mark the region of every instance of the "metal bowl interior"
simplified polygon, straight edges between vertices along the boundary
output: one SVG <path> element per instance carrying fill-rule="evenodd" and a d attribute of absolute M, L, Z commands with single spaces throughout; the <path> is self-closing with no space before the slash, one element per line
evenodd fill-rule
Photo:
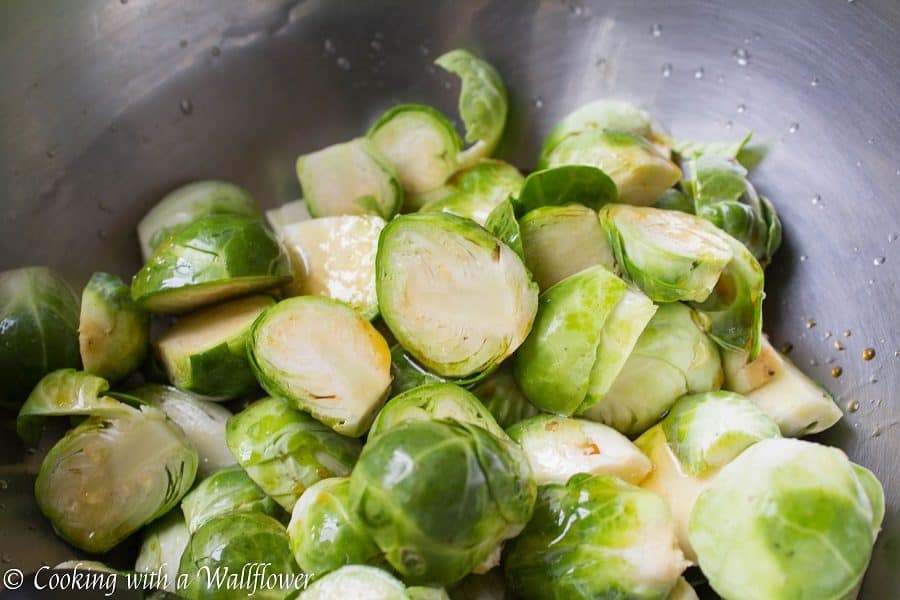
<path fill-rule="evenodd" d="M 431 64 L 435 56 L 457 46 L 471 47 L 495 63 L 509 85 L 512 109 L 501 155 L 524 169 L 533 166 L 542 137 L 559 117 L 588 100 L 618 96 L 643 106 L 678 136 L 709 140 L 736 139 L 751 130 L 769 152 L 752 179 L 775 203 L 785 224 L 785 243 L 767 274 L 766 328 L 775 344 L 792 343 L 792 359 L 834 391 L 847 417 L 819 439 L 838 446 L 878 474 L 888 494 L 888 512 L 861 598 L 882 598 L 900 585 L 900 477 L 894 460 L 900 449 L 900 313 L 896 305 L 900 275 L 900 77 L 900 3 L 880 0 L 821 3 L 808 0 L 741 3 L 682 0 L 672 2 L 488 0 L 405 2 L 192 0 L 50 2 L 5 2 L 0 9 L 0 69 L 5 75 L 0 103 L 0 270 L 28 264 L 50 264 L 80 286 L 94 269 L 133 274 L 140 260 L 133 225 L 165 191 L 196 178 L 222 178 L 244 185 L 266 208 L 298 197 L 294 167 L 296 155 L 361 134 L 380 111 L 396 102 L 423 101 L 455 115 L 456 82 Z M 27 570 L 73 557 L 75 551 L 56 539 L 32 500 L 32 486 L 41 455 L 22 448 L 6 420 L 0 444 L 0 545 L 3 561 Z M 863 349 L 874 348 L 875 358 L 863 361 Z"/>

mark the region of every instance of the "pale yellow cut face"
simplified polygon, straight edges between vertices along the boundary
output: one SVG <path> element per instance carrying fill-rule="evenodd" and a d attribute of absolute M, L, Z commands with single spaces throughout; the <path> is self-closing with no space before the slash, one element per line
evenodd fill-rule
<path fill-rule="evenodd" d="M 782 360 L 778 353 L 771 345 L 765 337 L 760 339 L 761 345 L 759 357 L 752 361 L 747 362 L 748 352 L 728 351 L 722 351 L 725 378 L 725 389 L 745 395 L 773 381 L 783 369 Z"/>
<path fill-rule="evenodd" d="M 444 130 L 444 124 L 433 122 L 433 117 L 416 111 L 411 111 L 398 114 L 379 128 L 372 136 L 373 142 L 392 163 L 405 190 L 413 195 L 430 191 L 442 185 L 456 167 L 456 156 L 459 149 L 452 141 Z"/>

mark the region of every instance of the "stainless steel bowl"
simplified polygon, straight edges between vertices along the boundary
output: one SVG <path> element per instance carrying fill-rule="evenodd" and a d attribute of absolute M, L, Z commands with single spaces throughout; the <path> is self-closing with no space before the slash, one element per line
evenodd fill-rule
<path fill-rule="evenodd" d="M 822 440 L 839 446 L 878 474 L 888 493 L 888 512 L 861 598 L 884 598 L 900 590 L 900 402 L 900 311 L 897 306 L 900 267 L 900 89 L 900 4 L 890 0 L 730 2 L 726 1 L 604 2 L 509 0 L 403 1 L 89 0 L 12 0 L 0 4 L 0 190 L 0 269 L 42 263 L 54 266 L 79 285 L 96 268 L 130 275 L 139 265 L 134 223 L 166 191 L 191 179 L 217 177 L 247 186 L 266 207 L 297 197 L 293 163 L 298 154 L 360 134 L 382 109 L 399 101 L 423 101 L 452 113 L 455 102 L 452 80 L 430 66 L 435 55 L 461 45 L 479 51 L 497 65 L 509 88 L 513 107 L 502 154 L 521 167 L 533 166 L 541 138 L 559 117 L 585 101 L 610 95 L 631 100 L 650 110 L 677 135 L 706 139 L 736 139 L 749 130 L 771 150 L 753 180 L 776 204 L 785 223 L 785 243 L 769 273 L 766 327 L 776 344 L 793 343 L 793 360 L 832 389 L 847 414 Z M 7 421 L 0 442 L 0 552 L 4 563 L 26 570 L 72 557 L 76 552 L 56 539 L 33 503 L 31 486 L 41 457 L 22 448 Z M 864 362 L 861 351 L 874 347 L 876 358 Z"/>

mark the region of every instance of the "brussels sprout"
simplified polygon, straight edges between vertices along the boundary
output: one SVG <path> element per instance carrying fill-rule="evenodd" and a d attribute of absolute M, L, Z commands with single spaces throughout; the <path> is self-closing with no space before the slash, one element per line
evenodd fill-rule
<path fill-rule="evenodd" d="M 670 188 L 663 193 L 653 205 L 656 208 L 667 210 L 672 210 L 690 214 L 694 214 L 694 204 L 690 197 L 680 190 L 675 188 Z"/>
<path fill-rule="evenodd" d="M 584 413 L 584 417 L 604 423 L 629 436 L 638 435 L 658 421 L 683 394 L 718 390 L 722 381 L 722 369 L 718 349 L 698 325 L 691 308 L 679 303 L 660 305 L 642 333 L 608 392 L 599 402 Z"/>
<path fill-rule="evenodd" d="M 523 599 L 563 598 L 571 599 L 618 598 L 641 599 L 664 599 L 675 585 L 686 564 L 677 544 L 672 517 L 663 500 L 656 495 L 611 476 L 577 474 L 565 484 L 551 484 L 540 487 L 533 517 L 521 535 L 508 543 L 504 556 L 505 573 L 513 592 Z"/>
<path fill-rule="evenodd" d="M 656 302 L 672 302 L 682 300 L 703 301 L 710 296 L 723 271 L 733 256 L 728 236 L 698 217 L 680 212 L 623 205 L 608 205 L 601 210 L 600 219 L 606 232 L 617 263 L 627 276 L 646 294 Z"/>
<path fill-rule="evenodd" d="M 579 419 L 546 415 L 538 415 L 520 422 L 509 429 L 508 434 L 521 445 L 529 461 L 537 484 L 564 483 L 577 473 L 589 473 L 599 475 L 614 475 L 630 483 L 639 484 L 651 471 L 651 464 L 648 458 L 624 436 L 613 429 L 604 425 Z"/>
<path fill-rule="evenodd" d="M 450 600 L 449 596 L 444 588 L 436 587 L 414 586 L 406 589 L 410 600 Z"/>
<path fill-rule="evenodd" d="M 0 382 L 0 406 L 17 409 L 40 379 L 53 370 L 69 367 L 75 367 L 79 364 L 78 327 L 79 312 L 78 299 L 66 283 L 50 269 L 43 267 L 26 267 L 0 273 Z"/>
<path fill-rule="evenodd" d="M 304 200 L 300 199 L 294 201 L 288 202 L 277 208 L 266 211 L 266 218 L 270 227 L 278 239 L 282 239 L 284 231 L 287 226 L 308 221 L 312 218 Z"/>
<path fill-rule="evenodd" d="M 259 512 L 277 518 L 281 516 L 281 508 L 278 503 L 264 493 L 241 467 L 235 466 L 219 470 L 203 480 L 182 499 L 181 507 L 188 530 L 193 534 L 206 522 L 219 516 L 243 512 Z"/>
<path fill-rule="evenodd" d="M 773 348 L 764 335 L 760 341 L 760 355 L 754 360 L 749 360 L 748 351 L 726 350 L 722 352 L 722 363 L 724 371 L 724 389 L 745 395 L 771 382 L 782 369 L 782 359 L 778 352 Z"/>
<path fill-rule="evenodd" d="M 317 482 L 303 492 L 293 509 L 291 519 L 287 529 L 294 558 L 304 572 L 313 573 L 318 577 L 349 564 L 366 564 L 379 556 L 380 550 L 370 535 L 351 512 L 349 504 L 349 478 L 329 478 Z"/>
<path fill-rule="evenodd" d="M 519 191 L 524 181 L 523 175 L 513 166 L 500 160 L 483 159 L 468 167 L 460 170 L 453 174 L 442 187 L 420 198 L 428 202 L 420 206 L 423 211 L 434 211 L 447 212 L 471 219 L 480 224 L 485 224 L 489 214 L 503 201 Z"/>
<path fill-rule="evenodd" d="M 565 165 L 533 172 L 526 178 L 521 190 L 516 198 L 515 205 L 518 214 L 525 214 L 538 208 L 571 204 L 579 204 L 596 210 L 608 203 L 615 202 L 617 198 L 617 187 L 606 173 L 593 166 L 577 165 Z"/>
<path fill-rule="evenodd" d="M 525 398 L 516 381 L 510 363 L 505 363 L 500 368 L 471 388 L 472 392 L 490 412 L 499 425 L 503 428 L 507 428 L 527 418 L 538 414 L 538 410 Z"/>
<path fill-rule="evenodd" d="M 777 355 L 780 360 L 773 368 L 775 375 L 769 382 L 755 390 L 748 393 L 747 397 L 771 417 L 777 424 L 784 436 L 799 437 L 825 431 L 844 416 L 828 391 L 807 376 L 783 355 Z"/>
<path fill-rule="evenodd" d="M 592 129 L 566 137 L 545 157 L 538 164 L 539 168 L 557 167 L 564 165 L 587 165 L 599 168 L 612 179 L 618 191 L 618 201 L 627 204 L 645 206 L 653 204 L 665 191 L 681 179 L 681 170 L 648 141 L 642 137 L 624 131 Z"/>
<path fill-rule="evenodd" d="M 97 553 L 109 550 L 145 524 L 166 513 L 177 504 L 193 483 L 197 467 L 197 454 L 181 431 L 167 420 L 162 412 L 152 407 L 146 406 L 111 418 L 92 416 L 68 432 L 47 454 L 41 466 L 35 485 L 35 494 L 39 508 L 52 523 L 58 534 L 71 544 L 85 551 Z"/>
<path fill-rule="evenodd" d="M 142 218 L 137 227 L 143 260 L 147 261 L 155 250 L 159 246 L 169 237 L 196 220 L 212 215 L 237 215 L 259 219 L 260 215 L 253 197 L 245 190 L 231 183 L 210 180 L 193 182 L 178 188 L 167 194 Z"/>
<path fill-rule="evenodd" d="M 447 382 L 447 380 L 431 373 L 419 365 L 398 343 L 391 348 L 391 370 L 392 378 L 391 393 L 398 394 L 422 385 Z"/>
<path fill-rule="evenodd" d="M 31 446 L 36 446 L 40 439 L 46 417 L 59 416 L 94 416 L 110 418 L 133 412 L 130 407 L 105 394 L 109 389 L 109 384 L 105 379 L 72 369 L 61 369 L 44 376 L 33 390 L 20 410 L 16 422 L 16 429 L 20 438 Z"/>
<path fill-rule="evenodd" d="M 675 586 L 665 600 L 700 600 L 695 590 L 687 581 L 684 577 L 680 577 Z"/>
<path fill-rule="evenodd" d="M 461 87 L 458 109 L 465 127 L 465 140 L 472 145 L 460 154 L 457 159 L 460 165 L 467 166 L 492 154 L 499 142 L 505 126 L 508 110 L 506 89 L 499 74 L 493 66 L 465 49 L 455 49 L 440 56 L 433 62 L 443 69 L 460 77 Z"/>
<path fill-rule="evenodd" d="M 511 354 L 522 342 L 530 329 L 537 307 L 537 287 L 522 262 L 513 250 L 470 220 L 443 213 L 416 213 L 395 218 L 383 230 L 376 259 L 376 287 L 383 318 L 400 344 L 427 369 L 440 376 L 462 378 L 494 367 Z"/>
<path fill-rule="evenodd" d="M 501 569 L 495 569 L 483 574 L 471 574 L 448 590 L 451 600 L 508 600 L 504 577 Z"/>
<path fill-rule="evenodd" d="M 352 598 L 356 600 L 411 600 L 404 585 L 390 574 L 378 568 L 356 565 L 348 565 L 315 580 L 300 596 L 301 600 L 336 600 L 344 598 Z"/>
<path fill-rule="evenodd" d="M 397 176 L 406 193 L 412 195 L 430 191 L 441 186 L 457 167 L 457 159 L 462 143 L 452 123 L 440 112 L 428 106 L 417 104 L 401 104 L 390 109 L 380 116 L 368 131 L 367 136 L 373 143 L 396 168 Z"/>
<path fill-rule="evenodd" d="M 453 421 L 423 420 L 400 424 L 367 444 L 351 476 L 350 501 L 353 511 L 369 531 L 389 562 L 409 583 L 444 585 L 460 580 L 493 552 L 499 543 L 518 534 L 531 515 L 536 490 L 526 458 L 517 444 L 497 437 L 479 427 Z"/>
<path fill-rule="evenodd" d="M 276 303 L 270 296 L 250 296 L 198 311 L 181 319 L 156 341 L 156 349 L 170 381 L 177 388 L 220 399 L 232 399 L 248 394 L 258 387 L 247 356 L 247 342 L 252 324 L 265 309 Z"/>
<path fill-rule="evenodd" d="M 487 218 L 484 224 L 485 228 L 515 252 L 520 259 L 524 260 L 524 251 L 520 227 L 515 215 L 515 211 L 512 202 L 508 199 L 503 201 L 495 207 Z"/>
<path fill-rule="evenodd" d="M 370 139 L 357 138 L 348 142 L 334 145 L 310 154 L 302 155 L 297 159 L 296 168 L 308 210 L 313 217 L 321 217 L 347 215 L 377 215 L 387 220 L 397 213 L 403 204 L 403 191 L 394 167 Z"/>
<path fill-rule="evenodd" d="M 376 417 L 369 432 L 368 441 L 408 421 L 428 419 L 447 419 L 478 426 L 499 437 L 506 438 L 506 434 L 485 406 L 470 392 L 456 385 L 448 383 L 434 383 L 413 388 L 400 394 L 389 400 Z"/>
<path fill-rule="evenodd" d="M 181 558 L 190 538 L 190 533 L 180 510 L 174 509 L 163 517 L 153 522 L 144 532 L 143 539 L 136 561 L 134 571 L 148 573 L 161 573 L 159 580 L 161 589 L 174 594 L 177 590 L 178 571 Z"/>
<path fill-rule="evenodd" d="M 321 479 L 349 474 L 359 454 L 361 445 L 358 440 L 341 436 L 305 413 L 293 409 L 287 400 L 276 398 L 268 398 L 256 402 L 230 419 L 226 428 L 226 442 L 240 465 L 262 490 L 289 511 L 305 489 Z"/>
<path fill-rule="evenodd" d="M 685 471 L 692 475 L 702 474 L 712 468 L 718 468 L 730 462 L 748 447 L 764 439 L 781 437 L 778 427 L 772 419 L 745 397 L 729 392 L 719 391 L 684 396 L 677 401 L 661 424 L 669 444 Z"/>
<path fill-rule="evenodd" d="M 293 265 L 294 281 L 285 288 L 286 295 L 294 296 L 305 295 L 323 296 L 347 303 L 369 320 L 378 315 L 378 306 L 375 288 L 375 257 L 380 233 L 385 224 L 381 217 L 370 215 L 321 218 L 289 225 L 284 228 L 281 239 L 290 254 Z"/>
<path fill-rule="evenodd" d="M 775 600 L 806 597 L 827 600 L 839 600 L 847 597 L 862 580 L 880 524 L 877 512 L 883 497 L 881 486 L 872 485 L 872 477 L 859 477 L 860 468 L 852 464 L 840 450 L 798 440 L 770 439 L 755 444 L 722 469 L 698 498 L 690 518 L 689 538 L 698 555 L 701 568 L 715 591 L 725 598 Z"/>
<path fill-rule="evenodd" d="M 630 289 L 627 284 L 604 267 L 598 265 L 584 270 L 559 282 L 540 296 L 540 307 L 532 331 L 516 355 L 514 373 L 526 398 L 541 410 L 563 415 L 580 414 L 601 400 L 613 382 L 644 327 L 652 317 L 655 307 L 646 297 Z"/>
<path fill-rule="evenodd" d="M 711 154 L 704 154 L 687 162 L 687 179 L 683 185 L 693 201 L 695 214 L 710 221 L 744 244 L 764 268 L 768 265 L 781 243 L 781 223 L 771 203 L 766 199 L 759 196 L 754 188 L 746 178 L 747 171 L 735 160 Z"/>
<path fill-rule="evenodd" d="M 258 512 L 244 512 L 217 517 L 208 521 L 193 534 L 180 562 L 179 578 L 188 581 L 187 586 L 177 592 L 187 600 L 210 599 L 244 599 L 248 597 L 280 599 L 305 587 L 309 577 L 300 572 L 292 557 L 285 529 L 277 520 Z M 265 570 L 257 569 L 264 564 Z"/>
<path fill-rule="evenodd" d="M 668 156 L 667 138 L 647 113 L 626 102 L 614 100 L 599 100 L 584 105 L 569 114 L 554 126 L 546 138 L 542 147 L 539 163 L 545 163 L 548 155 L 566 138 L 590 130 L 613 130 L 625 132 L 642 137 L 656 144 L 663 155 Z"/>
<path fill-rule="evenodd" d="M 137 369 L 145 361 L 149 346 L 149 319 L 147 314 L 132 301 L 129 287 L 117 276 L 106 273 L 94 273 L 83 291 L 79 327 L 79 338 L 80 354 L 85 371 L 112 381 L 118 381 Z"/>
<path fill-rule="evenodd" d="M 525 263 L 542 291 L 547 289 L 569 276 L 594 265 L 603 265 L 611 270 L 615 264 L 608 241 L 595 211 L 584 206 L 574 204 L 567 206 L 547 206 L 530 211 L 522 217 L 520 224 Z"/>
<path fill-rule="evenodd" d="M 744 138 L 736 142 L 702 142 L 686 140 L 674 140 L 672 144 L 672 150 L 679 158 L 682 162 L 705 155 L 719 157 L 733 160 L 737 160 L 740 155 L 752 138 L 752 133 L 747 133 Z"/>
<path fill-rule="evenodd" d="M 150 259 L 135 276 L 132 283 L 132 297 L 145 308 L 153 312 L 183 312 L 233 297 L 279 286 L 290 281 L 290 263 L 286 254 L 259 220 L 233 215 L 216 215 L 197 220 L 170 237 L 156 249 Z"/>
<path fill-rule="evenodd" d="M 386 341 L 368 321 L 348 306 L 338 301 L 314 296 L 303 296 L 282 301 L 268 310 L 256 320 L 252 329 L 248 349 L 251 364 L 262 386 L 272 395 L 289 399 L 299 408 L 306 411 L 339 433 L 355 437 L 364 435 L 386 398 L 391 383 L 390 366 L 390 351 Z"/>

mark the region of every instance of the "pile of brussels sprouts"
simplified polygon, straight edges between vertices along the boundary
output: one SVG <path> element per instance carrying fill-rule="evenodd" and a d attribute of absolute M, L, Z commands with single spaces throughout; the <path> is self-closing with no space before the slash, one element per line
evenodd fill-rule
<path fill-rule="evenodd" d="M 880 482 L 838 450 L 796 438 L 826 430 L 842 416 L 830 395 L 770 346 L 762 332 L 763 273 L 781 242 L 781 225 L 771 203 L 756 192 L 742 163 L 746 143 L 706 144 L 671 139 L 641 109 L 605 99 L 575 110 L 552 129 L 529 176 L 492 156 L 505 127 L 507 94 L 496 69 L 466 50 L 453 50 L 435 62 L 462 79 L 459 107 L 465 143 L 447 117 L 431 107 L 407 103 L 387 110 L 364 136 L 298 157 L 296 168 L 304 198 L 262 215 L 248 192 L 226 182 L 196 182 L 170 193 L 137 226 L 145 263 L 128 286 L 115 275 L 95 273 L 79 298 L 48 268 L 24 268 L 0 274 L 2 404 L 18 411 L 17 431 L 26 444 L 37 445 L 48 417 L 74 417 L 74 425 L 46 454 L 34 487 L 40 509 L 63 539 L 88 554 L 104 554 L 135 533 L 144 536 L 135 571 L 166 573 L 162 586 L 189 598 L 245 598 L 247 590 L 218 586 L 202 573 L 263 562 L 281 585 L 255 591 L 261 597 L 405 599 L 409 598 L 696 599 L 683 572 L 730 600 L 850 599 L 861 582 L 885 510 Z M 289 582 L 305 572 L 313 583 L 301 591 Z M 151 318 L 166 328 L 151 336 Z"/>

